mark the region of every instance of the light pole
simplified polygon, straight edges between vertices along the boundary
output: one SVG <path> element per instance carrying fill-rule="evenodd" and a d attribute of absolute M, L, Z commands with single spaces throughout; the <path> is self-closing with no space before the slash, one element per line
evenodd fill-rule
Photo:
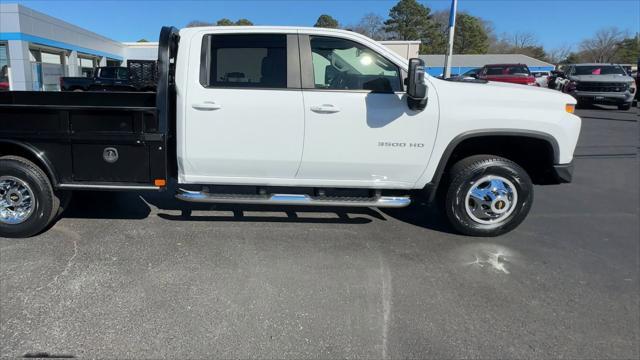
<path fill-rule="evenodd" d="M 448 49 L 445 55 L 444 73 L 443 78 L 446 79 L 450 77 L 451 73 L 451 61 L 453 50 L 454 39 L 455 27 L 457 8 L 457 0 L 452 0 L 449 23 L 449 30 Z"/>

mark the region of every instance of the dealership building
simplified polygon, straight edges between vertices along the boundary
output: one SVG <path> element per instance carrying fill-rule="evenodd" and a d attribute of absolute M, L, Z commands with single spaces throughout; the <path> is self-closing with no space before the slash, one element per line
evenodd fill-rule
<path fill-rule="evenodd" d="M 157 59 L 157 44 L 135 43 L 121 43 L 87 30 L 20 5 L 1 3 L 0 8 L 0 83 L 9 83 L 12 90 L 59 90 L 59 77 L 64 76 L 86 76 L 92 73 L 94 68 L 100 66 L 119 66 L 125 64 L 127 59 L 135 59 L 140 60 Z"/>
<path fill-rule="evenodd" d="M 0 89 L 53 91 L 60 90 L 60 76 L 90 76 L 97 66 L 126 66 L 126 60 L 156 60 L 158 43 L 122 43 L 20 5 L 0 3 Z M 531 70 L 553 70 L 553 65 L 524 55 L 512 54 L 499 54 L 497 55 L 455 55 L 452 60 L 453 64 L 452 73 L 460 74 L 472 68 L 494 63 L 522 63 L 528 65 Z M 381 41 L 384 45 L 405 58 L 417 57 L 420 41 Z M 432 75 L 437 76 L 443 73 L 444 55 L 419 55 L 426 61 L 428 72 Z"/>

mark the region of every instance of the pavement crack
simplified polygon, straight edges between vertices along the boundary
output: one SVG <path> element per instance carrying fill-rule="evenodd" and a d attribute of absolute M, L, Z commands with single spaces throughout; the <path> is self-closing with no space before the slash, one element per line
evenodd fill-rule
<path fill-rule="evenodd" d="M 58 279 L 62 276 L 67 274 L 73 264 L 73 262 L 76 257 L 78 253 L 78 244 L 76 239 L 74 239 L 73 242 L 74 247 L 73 252 L 71 256 L 67 261 L 65 266 L 62 271 L 53 278 L 50 282 L 45 285 L 40 287 L 35 290 L 37 292 L 54 284 L 57 283 Z"/>
<path fill-rule="evenodd" d="M 381 289 L 382 311 L 382 359 L 388 359 L 388 342 L 389 324 L 391 316 L 392 297 L 391 273 L 389 268 L 382 257 L 380 255 L 381 281 Z"/>

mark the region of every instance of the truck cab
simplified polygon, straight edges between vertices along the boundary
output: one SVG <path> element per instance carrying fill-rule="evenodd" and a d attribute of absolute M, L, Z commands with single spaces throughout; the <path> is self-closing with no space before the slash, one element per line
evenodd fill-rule
<path fill-rule="evenodd" d="M 330 183 L 336 187 L 412 189 L 420 177 L 436 136 L 439 119 L 438 101 L 433 101 L 423 110 L 410 110 L 407 105 L 404 79 L 407 75 L 406 61 L 375 42 L 346 32 L 290 28 L 234 28 L 228 33 L 203 28 L 185 29 L 179 34 L 182 41 L 193 45 L 179 47 L 176 77 L 176 91 L 184 95 L 178 98 L 177 107 L 184 110 L 177 114 L 177 157 L 180 183 L 222 183 L 235 182 L 289 186 L 322 186 Z M 180 61 L 200 64 L 193 67 L 181 67 Z"/>

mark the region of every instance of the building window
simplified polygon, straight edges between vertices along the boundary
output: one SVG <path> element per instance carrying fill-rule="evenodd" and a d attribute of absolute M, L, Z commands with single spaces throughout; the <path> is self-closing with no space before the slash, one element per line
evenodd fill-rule
<path fill-rule="evenodd" d="M 9 77 L 9 65 L 8 58 L 7 43 L 0 43 L 0 91 L 10 90 Z"/>
<path fill-rule="evenodd" d="M 95 58 L 82 57 L 78 56 L 78 66 L 80 70 L 79 72 L 81 75 L 79 76 L 86 77 L 92 77 L 94 72 L 95 67 L 96 69 L 96 64 L 97 62 Z"/>
<path fill-rule="evenodd" d="M 209 60 L 206 67 L 207 79 L 201 79 L 203 85 L 213 87 L 275 88 L 287 88 L 287 75 L 286 34 L 253 34 L 251 35 L 214 35 L 206 36 L 204 42 L 209 44 L 206 55 Z"/>
<path fill-rule="evenodd" d="M 32 90 L 53 91 L 60 91 L 60 78 L 66 76 L 68 73 L 64 61 L 66 55 L 66 51 L 61 49 L 33 47 L 35 48 L 30 49 L 30 56 L 32 71 L 32 77 L 33 81 Z"/>

